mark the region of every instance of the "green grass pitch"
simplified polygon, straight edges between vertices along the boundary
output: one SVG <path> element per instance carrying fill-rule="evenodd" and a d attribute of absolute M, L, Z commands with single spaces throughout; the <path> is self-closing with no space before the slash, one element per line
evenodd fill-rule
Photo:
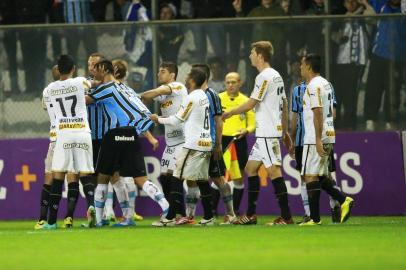
<path fill-rule="evenodd" d="M 352 217 L 346 224 L 338 225 L 330 224 L 329 217 L 323 217 L 323 226 L 311 227 L 288 226 L 278 227 L 267 227 L 263 225 L 271 217 L 260 217 L 258 226 L 233 226 L 156 228 L 150 228 L 151 218 L 138 223 L 136 227 L 124 228 L 83 229 L 78 227 L 80 221 L 76 220 L 74 228 L 70 230 L 60 229 L 53 231 L 33 231 L 34 221 L 0 222 L 0 269 L 6 270 L 15 269 L 51 269 L 56 270 L 71 269 L 143 269 L 263 269 L 279 268 L 290 269 L 406 269 L 406 217 Z"/>

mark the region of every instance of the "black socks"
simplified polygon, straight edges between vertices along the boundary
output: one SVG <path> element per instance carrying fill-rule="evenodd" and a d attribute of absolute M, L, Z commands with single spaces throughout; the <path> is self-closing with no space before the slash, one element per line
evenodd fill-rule
<path fill-rule="evenodd" d="M 288 195 L 286 185 L 282 176 L 271 181 L 273 185 L 275 194 L 277 198 L 279 206 L 281 210 L 281 217 L 287 220 L 291 218 L 291 215 L 288 200 Z"/>
<path fill-rule="evenodd" d="M 250 216 L 255 215 L 256 213 L 256 207 L 259 194 L 260 187 L 260 183 L 259 178 L 258 176 L 250 176 L 252 177 L 248 177 L 248 206 L 247 215 Z"/>

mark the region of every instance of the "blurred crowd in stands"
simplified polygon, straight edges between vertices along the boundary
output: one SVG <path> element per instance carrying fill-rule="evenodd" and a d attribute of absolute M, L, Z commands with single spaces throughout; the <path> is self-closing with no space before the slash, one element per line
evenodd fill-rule
<path fill-rule="evenodd" d="M 251 42 L 258 40 L 270 40 L 273 44 L 275 53 L 272 64 L 282 75 L 287 89 L 300 82 L 299 61 L 301 56 L 307 52 L 314 52 L 331 59 L 330 79 L 335 87 L 338 100 L 338 126 L 343 129 L 353 130 L 357 128 L 358 95 L 361 88 L 365 90 L 362 109 L 368 130 L 375 129 L 379 108 L 383 99 L 384 122 L 385 128 L 391 129 L 399 116 L 400 93 L 405 84 L 406 38 L 406 18 L 386 19 L 365 19 L 331 20 L 328 25 L 319 20 L 307 20 L 302 28 L 303 22 L 298 21 L 294 24 L 282 19 L 278 21 L 247 22 L 243 24 L 234 24 L 232 18 L 241 17 L 286 17 L 298 15 L 325 15 L 327 9 L 331 15 L 365 15 L 405 13 L 406 0 L 330 0 L 328 9 L 323 0 L 159 0 L 157 13 L 152 15 L 151 0 L 0 0 L 0 21 L 1 25 L 56 23 L 76 24 L 93 22 L 161 20 L 231 18 L 224 23 L 188 24 L 165 24 L 157 28 L 157 43 L 160 60 L 178 62 L 179 52 L 188 31 L 192 33 L 194 46 L 187 51 L 191 62 L 208 62 L 212 70 L 211 86 L 220 91 L 224 91 L 224 74 L 241 69 L 241 61 L 245 62 L 244 69 L 245 87 L 248 93 L 256 73 L 249 63 L 248 56 Z M 18 82 L 17 41 L 21 44 L 22 67 L 25 71 L 25 93 L 38 94 L 45 84 L 44 71 L 50 68 L 46 61 L 48 33 L 39 28 L 18 30 L 12 29 L 3 30 L 2 42 L 6 53 L 10 87 L 9 95 L 21 93 Z M 153 34 L 151 28 L 142 26 L 126 27 L 123 36 L 124 49 L 131 65 L 151 67 Z M 66 39 L 67 51 L 74 59 L 78 58 L 78 49 L 81 41 L 88 55 L 98 50 L 97 26 L 85 28 L 73 27 L 68 31 L 73 38 Z M 65 33 L 61 31 L 51 31 L 51 46 L 55 60 L 62 51 L 61 40 Z M 144 77 L 143 89 L 151 89 L 154 72 L 149 67 Z M 329 56 L 325 55 L 327 39 L 329 43 Z"/>

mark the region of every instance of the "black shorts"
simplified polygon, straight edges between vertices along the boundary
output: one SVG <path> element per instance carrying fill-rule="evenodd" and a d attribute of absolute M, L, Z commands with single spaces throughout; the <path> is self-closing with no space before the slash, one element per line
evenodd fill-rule
<path fill-rule="evenodd" d="M 102 141 L 97 166 L 97 172 L 107 175 L 113 175 L 117 170 L 120 176 L 127 177 L 135 177 L 146 176 L 146 170 L 144 160 L 144 156 L 135 128 L 129 128 L 118 128 L 110 130 L 106 133 Z"/>
<path fill-rule="evenodd" d="M 247 150 L 248 148 L 246 136 L 242 138 L 234 141 L 236 148 L 238 161 L 240 170 L 244 171 L 244 169 L 248 160 L 248 154 Z M 223 153 L 226 149 L 226 148 L 232 140 L 233 136 L 222 136 L 222 141 Z"/>
<path fill-rule="evenodd" d="M 302 166 L 302 158 L 303 150 L 303 146 L 295 146 L 295 156 L 296 164 L 295 169 L 299 171 L 300 172 L 301 172 Z"/>
<path fill-rule="evenodd" d="M 93 163 L 95 167 L 96 167 L 98 159 L 100 149 L 102 140 L 96 139 L 97 140 L 92 140 L 93 159 Z"/>
<path fill-rule="evenodd" d="M 218 177 L 225 176 L 225 165 L 222 155 L 218 160 L 214 160 L 213 154 L 212 154 L 210 159 L 209 170 L 209 177 L 213 178 L 214 177 Z"/>

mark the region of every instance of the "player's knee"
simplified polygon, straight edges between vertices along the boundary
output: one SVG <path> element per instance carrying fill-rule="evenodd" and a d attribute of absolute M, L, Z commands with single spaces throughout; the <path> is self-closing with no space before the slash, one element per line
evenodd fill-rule
<path fill-rule="evenodd" d="M 269 168 L 267 168 L 268 175 L 271 180 L 282 177 L 282 173 L 281 166 L 275 165 L 273 165 Z"/>

